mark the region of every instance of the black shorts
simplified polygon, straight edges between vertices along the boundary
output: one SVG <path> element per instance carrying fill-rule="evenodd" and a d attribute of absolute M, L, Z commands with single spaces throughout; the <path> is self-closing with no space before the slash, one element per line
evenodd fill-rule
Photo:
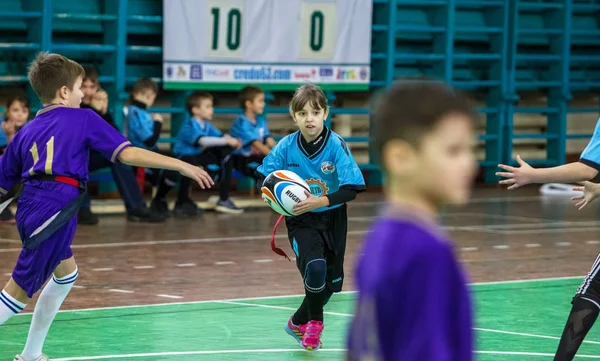
<path fill-rule="evenodd" d="M 233 168 L 242 173 L 244 176 L 256 178 L 255 172 L 262 162 L 263 162 L 264 156 L 259 156 L 251 155 L 253 156 L 232 155 Z"/>
<path fill-rule="evenodd" d="M 235 150 L 229 146 L 219 146 L 217 147 L 211 147 L 197 155 L 191 155 L 179 157 L 181 160 L 194 165 L 203 167 L 211 176 L 216 182 L 222 177 L 221 173 L 225 172 L 225 168 L 232 162 L 232 157 L 231 153 Z M 212 166 L 217 166 L 218 168 L 213 169 Z"/>
<path fill-rule="evenodd" d="M 578 289 L 575 298 L 585 298 L 593 301 L 598 304 L 600 304 L 600 254 L 599 254 L 593 264 L 591 269 Z"/>
<path fill-rule="evenodd" d="M 327 268 L 326 284 L 328 289 L 333 292 L 341 292 L 344 278 L 344 259 L 346 246 L 347 228 L 347 206 L 344 204 L 340 207 L 324 212 L 306 213 L 302 215 L 293 217 L 286 217 L 286 223 L 290 244 L 296 256 L 296 264 L 303 278 L 304 277 L 307 264 L 312 260 L 321 258 L 326 260 Z"/>

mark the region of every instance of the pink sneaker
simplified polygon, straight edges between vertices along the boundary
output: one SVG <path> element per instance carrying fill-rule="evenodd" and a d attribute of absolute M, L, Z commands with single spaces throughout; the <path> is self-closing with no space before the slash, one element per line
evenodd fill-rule
<path fill-rule="evenodd" d="M 304 329 L 304 333 L 301 344 L 303 348 L 310 351 L 314 351 L 318 350 L 321 346 L 321 342 L 320 340 L 321 334 L 324 328 L 322 321 L 317 321 L 311 320 L 306 324 L 306 328 Z"/>
<path fill-rule="evenodd" d="M 308 324 L 297 325 L 293 324 L 291 316 L 288 322 L 284 328 L 286 332 L 287 333 L 295 339 L 298 343 L 302 345 L 302 339 L 305 333 Z M 319 347 L 323 346 L 321 341 Z"/>

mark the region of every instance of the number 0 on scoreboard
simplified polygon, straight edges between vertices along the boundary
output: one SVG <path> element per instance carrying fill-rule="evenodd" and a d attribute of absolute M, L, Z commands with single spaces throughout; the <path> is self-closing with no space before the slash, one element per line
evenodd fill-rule
<path fill-rule="evenodd" d="M 334 54 L 336 37 L 336 3 L 327 2 L 318 2 L 314 3 L 302 3 L 301 18 L 301 40 L 300 57 L 307 59 L 332 59 Z"/>

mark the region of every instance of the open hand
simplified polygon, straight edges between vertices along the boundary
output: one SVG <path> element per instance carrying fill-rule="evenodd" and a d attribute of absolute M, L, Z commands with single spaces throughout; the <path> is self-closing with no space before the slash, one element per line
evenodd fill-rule
<path fill-rule="evenodd" d="M 210 188 L 214 183 L 212 179 L 206 171 L 198 167 L 192 165 L 188 163 L 183 163 L 185 164 L 180 171 L 182 175 L 192 179 L 198 183 L 202 189 Z"/>
<path fill-rule="evenodd" d="M 535 169 L 533 168 L 520 157 L 520 155 L 517 155 L 516 159 L 520 167 L 514 167 L 502 164 L 497 165 L 507 172 L 496 172 L 496 175 L 508 179 L 501 180 L 499 184 L 511 185 L 507 189 L 510 190 L 515 189 L 528 184 L 532 182 L 532 174 Z"/>
<path fill-rule="evenodd" d="M 577 207 L 579 211 L 584 208 L 600 195 L 600 184 L 597 184 L 587 181 L 581 183 L 580 181 L 581 187 L 574 187 L 573 190 L 583 192 L 582 194 L 572 197 L 572 199 L 575 203 L 575 207 Z"/>
<path fill-rule="evenodd" d="M 154 121 L 158 122 L 163 123 L 164 120 L 161 114 L 155 113 L 153 113 L 152 116 L 153 121 Z"/>
<path fill-rule="evenodd" d="M 329 199 L 326 197 L 316 197 L 307 191 L 305 190 L 304 192 L 307 197 L 304 201 L 295 204 L 292 210 L 295 215 L 300 215 L 304 213 L 312 211 L 312 210 L 328 206 L 329 204 Z"/>

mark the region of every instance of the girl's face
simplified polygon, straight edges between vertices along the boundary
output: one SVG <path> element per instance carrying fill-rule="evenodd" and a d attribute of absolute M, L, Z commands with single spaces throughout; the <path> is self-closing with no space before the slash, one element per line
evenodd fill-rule
<path fill-rule="evenodd" d="M 25 124 L 29 116 L 29 110 L 27 106 L 23 103 L 19 101 L 13 101 L 7 110 L 6 114 L 7 116 L 7 120 L 14 122 L 16 126 L 20 127 Z"/>
<path fill-rule="evenodd" d="M 324 126 L 324 121 L 327 117 L 328 113 L 328 109 L 318 108 L 314 108 L 311 104 L 311 102 L 307 102 L 303 109 L 292 114 L 294 121 L 299 128 L 303 136 L 308 143 L 316 139 L 322 131 Z"/>

